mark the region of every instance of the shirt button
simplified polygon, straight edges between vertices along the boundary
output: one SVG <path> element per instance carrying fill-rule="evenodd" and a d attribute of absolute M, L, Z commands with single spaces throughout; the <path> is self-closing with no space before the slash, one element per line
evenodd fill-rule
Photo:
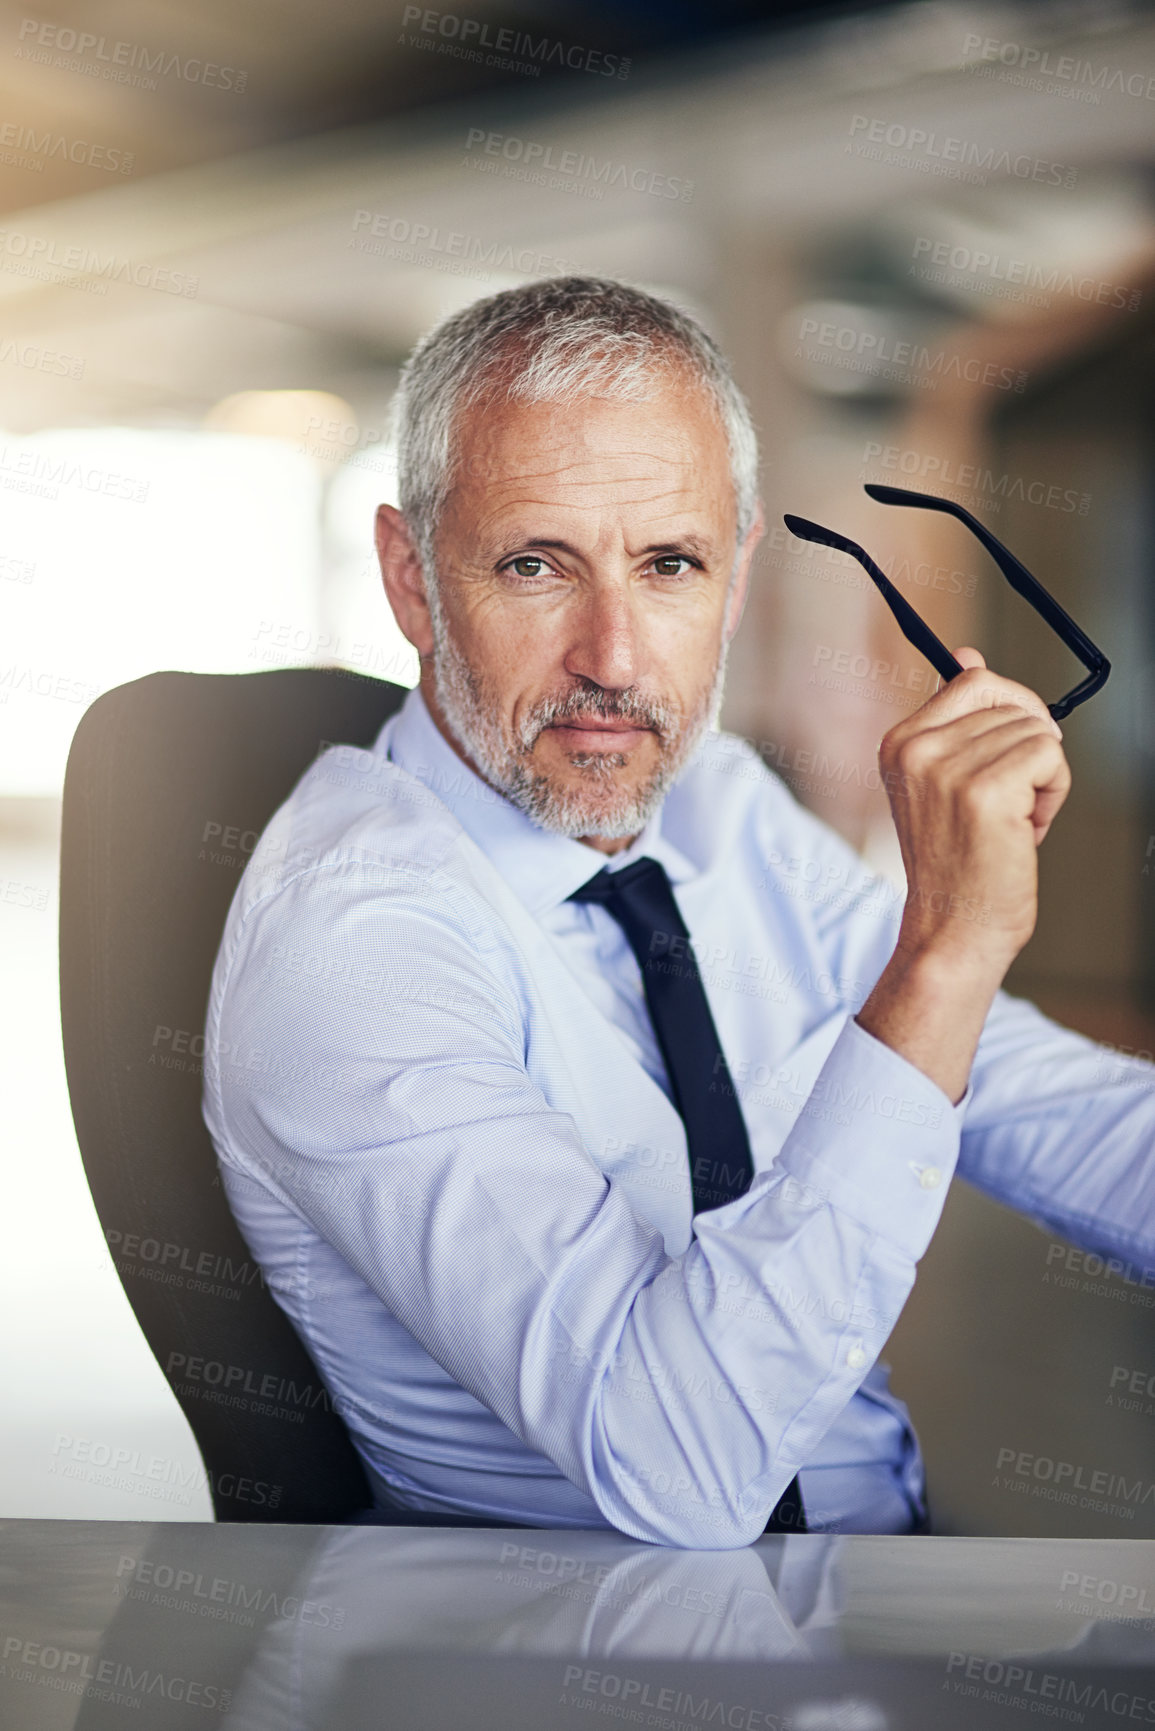
<path fill-rule="evenodd" d="M 919 1174 L 919 1182 L 922 1189 L 930 1190 L 938 1187 L 942 1179 L 942 1174 L 939 1168 L 933 1165 L 922 1168 Z"/>
<path fill-rule="evenodd" d="M 867 1364 L 867 1353 L 859 1346 L 855 1346 L 849 1350 L 846 1356 L 846 1365 L 853 1370 L 860 1370 Z"/>

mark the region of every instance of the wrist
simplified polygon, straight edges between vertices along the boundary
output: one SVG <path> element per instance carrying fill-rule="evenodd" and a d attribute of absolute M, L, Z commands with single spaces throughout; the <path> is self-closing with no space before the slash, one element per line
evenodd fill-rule
<path fill-rule="evenodd" d="M 1006 969 L 989 956 L 961 955 L 936 944 L 912 945 L 897 948 L 856 1018 L 862 1028 L 920 1069 L 956 1104 L 965 1092 L 982 1027 Z"/>
<path fill-rule="evenodd" d="M 955 921 L 946 929 L 939 923 L 927 931 L 905 916 L 900 927 L 890 966 L 919 978 L 957 990 L 996 991 L 1023 945 L 1015 937 L 990 929 L 976 930 L 971 922 Z"/>

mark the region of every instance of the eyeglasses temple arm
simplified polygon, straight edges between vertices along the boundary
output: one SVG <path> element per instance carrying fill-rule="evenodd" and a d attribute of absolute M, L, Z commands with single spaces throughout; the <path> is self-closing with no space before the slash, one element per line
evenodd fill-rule
<path fill-rule="evenodd" d="M 1100 665 L 1096 668 L 1082 681 L 1061 699 L 1047 705 L 1050 715 L 1057 721 L 1061 721 L 1076 707 L 1097 692 L 1106 681 L 1111 669 L 1111 664 L 1104 657 L 1100 657 Z"/>
<path fill-rule="evenodd" d="M 963 668 L 937 636 L 862 548 L 849 538 L 795 515 L 785 514 L 784 521 L 790 532 L 799 538 L 836 549 L 856 559 L 866 570 L 893 614 L 905 638 L 930 661 L 943 680 L 948 682 L 963 672 Z"/>
<path fill-rule="evenodd" d="M 1089 670 L 1089 677 L 1056 703 L 1047 707 L 1058 721 L 1101 687 L 1110 673 L 1110 663 L 1061 605 L 1003 544 L 996 539 L 971 513 L 953 501 L 911 490 L 867 483 L 864 488 L 869 497 L 883 504 L 918 506 L 941 511 L 963 522 L 995 560 L 1012 587 L 1029 602 Z"/>

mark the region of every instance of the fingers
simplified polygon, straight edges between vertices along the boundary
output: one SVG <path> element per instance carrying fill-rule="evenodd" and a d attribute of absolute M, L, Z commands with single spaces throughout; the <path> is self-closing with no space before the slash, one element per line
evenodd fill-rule
<path fill-rule="evenodd" d="M 888 735 L 879 758 L 888 773 L 888 785 L 912 791 L 918 799 L 935 792 L 944 799 L 958 800 L 973 821 L 993 816 L 996 808 L 1002 815 L 1031 820 L 1040 842 L 1070 791 L 1071 775 L 1061 744 L 1036 716 L 999 710 L 971 714 L 893 742 Z"/>
<path fill-rule="evenodd" d="M 922 733 L 938 751 L 963 750 L 969 744 L 1008 727 L 1026 728 L 1058 742 L 1051 726 L 1041 718 L 1016 706 L 1007 705 L 990 707 L 968 712 L 924 729 Z"/>
<path fill-rule="evenodd" d="M 988 670 L 978 651 L 965 647 L 956 652 L 956 657 L 964 666 L 964 672 L 946 684 L 916 712 L 898 726 L 921 725 L 939 725 L 962 714 L 972 713 L 982 709 L 1015 707 L 1038 717 L 1057 738 L 1062 738 L 1061 730 L 1038 695 L 1027 687 Z"/>
<path fill-rule="evenodd" d="M 1027 734 L 1021 732 L 982 768 L 976 771 L 961 793 L 974 809 L 989 813 L 999 810 L 1012 817 L 1029 818 L 1034 830 L 1036 845 L 1040 844 L 1070 791 L 1071 777 L 1069 767 L 1060 746 L 1049 736 L 1038 732 Z"/>
<path fill-rule="evenodd" d="M 929 776 L 936 773 L 951 785 L 980 771 L 1011 747 L 1034 736 L 1048 742 L 1065 764 L 1060 744 L 1051 728 L 1038 717 L 1013 708 L 992 708 L 963 714 L 939 725 L 914 728 L 902 722 L 883 738 L 879 752 L 880 766 L 919 785 Z"/>
<path fill-rule="evenodd" d="M 967 731 L 956 745 L 953 739 L 934 739 L 932 743 L 947 756 L 951 781 L 962 781 L 983 773 L 1010 755 L 1037 741 L 1047 748 L 1046 756 L 1037 760 L 1051 766 L 1047 781 L 1066 763 L 1061 747 L 1049 732 L 1043 731 L 1038 720 L 1032 716 L 998 717 L 997 713 L 993 716 L 970 716 L 961 719 Z M 960 729 L 957 723 L 934 731 L 940 736 L 953 736 Z"/>

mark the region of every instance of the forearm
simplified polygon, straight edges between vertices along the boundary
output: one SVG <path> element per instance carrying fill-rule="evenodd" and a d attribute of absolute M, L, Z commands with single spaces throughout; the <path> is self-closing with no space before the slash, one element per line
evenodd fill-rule
<path fill-rule="evenodd" d="M 948 957 L 931 949 L 907 950 L 901 942 L 856 1018 L 859 1026 L 918 1068 L 956 1104 L 966 1091 L 981 1032 L 1005 971 L 984 958 Z"/>
<path fill-rule="evenodd" d="M 1038 850 L 1070 788 L 1070 774 L 1061 746 L 1062 731 L 1034 692 L 989 672 L 977 651 L 963 646 L 956 653 L 964 669 L 917 712 L 886 733 L 879 748 L 880 767 L 895 779 L 887 782 L 909 890 L 896 950 L 858 1017 L 859 1024 L 934 1080 L 956 1105 L 965 1093 L 980 1034 L 1006 970 L 1033 933 L 1037 914 Z M 961 922 L 956 908 L 982 905 L 982 925 Z"/>
<path fill-rule="evenodd" d="M 1104 1047 L 1048 1019 L 1032 1004 L 1000 993 L 988 1018 L 975 1068 L 958 1173 L 993 1198 L 1044 1225 L 1051 1233 L 1103 1258 L 1108 1278 L 1121 1274 L 1147 1288 L 1129 1300 L 1150 1315 L 1155 1311 L 1155 1063 Z M 1040 1265 L 1058 1266 L 1064 1254 L 1060 1246 L 1039 1246 Z"/>

